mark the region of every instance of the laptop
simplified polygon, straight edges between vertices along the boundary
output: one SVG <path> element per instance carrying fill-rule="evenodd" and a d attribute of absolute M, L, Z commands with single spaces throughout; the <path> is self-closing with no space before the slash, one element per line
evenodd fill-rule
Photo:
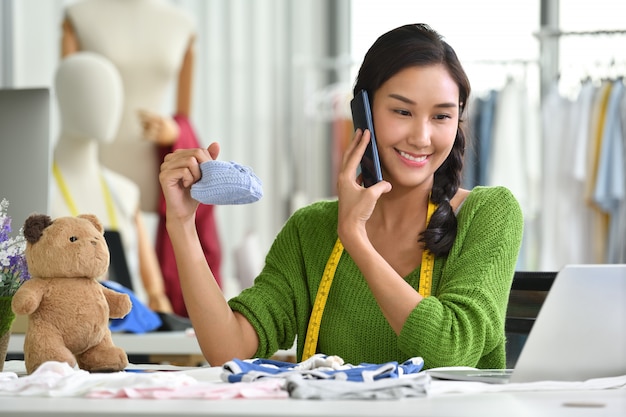
<path fill-rule="evenodd" d="M 441 379 L 495 383 L 510 383 L 545 381 L 583 381 L 588 379 L 626 375 L 626 264 L 590 264 L 586 265 L 567 265 L 558 273 L 523 347 L 514 369 L 481 370 L 468 368 L 437 368 L 426 371 L 433 377 Z"/>
<path fill-rule="evenodd" d="M 0 200 L 7 199 L 9 203 L 8 214 L 11 218 L 12 235 L 17 234 L 27 217 L 32 213 L 44 214 L 48 213 L 49 203 L 49 183 L 51 154 L 50 131 L 50 91 L 46 88 L 29 88 L 27 89 L 0 89 Z"/>

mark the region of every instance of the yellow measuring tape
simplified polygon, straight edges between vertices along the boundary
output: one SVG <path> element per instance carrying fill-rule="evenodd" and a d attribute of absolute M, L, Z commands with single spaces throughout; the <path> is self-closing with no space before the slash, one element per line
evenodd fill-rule
<path fill-rule="evenodd" d="M 434 265 L 434 254 L 426 248 L 423 249 L 422 256 L 420 275 L 419 293 L 424 297 L 430 296 L 432 285 L 432 276 Z M 427 226 L 437 206 L 429 200 L 426 222 Z"/>
<path fill-rule="evenodd" d="M 316 296 L 308 325 L 303 352 L 302 360 L 306 360 L 316 353 L 321 322 L 325 306 L 340 258 L 344 248 L 339 238 L 338 238 L 325 267 L 323 274 Z M 426 249 L 423 250 L 421 263 L 419 293 L 424 297 L 431 295 L 432 275 L 434 264 L 434 255 Z M 429 201 L 426 224 L 429 222 L 432 215 L 436 208 L 435 204 Z"/>
<path fill-rule="evenodd" d="M 53 166 L 53 173 L 66 203 L 72 215 L 77 216 L 80 214 L 73 198 L 57 164 L 54 161 Z M 118 229 L 117 219 L 114 208 L 113 200 L 106 182 L 103 175 L 100 176 L 101 181 L 101 185 L 108 215 L 109 216 L 110 224 L 114 231 Z"/>
<path fill-rule="evenodd" d="M 314 355 L 317 345 L 322 316 L 338 263 L 344 248 L 338 237 L 335 244 L 332 252 L 327 262 L 317 293 L 309 321 L 303 354 L 303 361 Z"/>

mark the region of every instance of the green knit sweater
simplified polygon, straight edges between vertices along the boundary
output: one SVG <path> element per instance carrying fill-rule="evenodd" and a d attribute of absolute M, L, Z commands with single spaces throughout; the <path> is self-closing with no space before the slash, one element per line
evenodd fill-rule
<path fill-rule="evenodd" d="M 339 262 L 322 318 L 317 352 L 341 356 L 348 363 L 380 363 L 405 360 L 418 355 L 424 359 L 426 368 L 445 366 L 471 366 L 481 368 L 503 368 L 505 364 L 505 344 L 504 321 L 510 288 L 522 239 L 523 219 L 519 204 L 508 189 L 501 187 L 475 187 L 457 212 L 458 226 L 457 237 L 449 255 L 435 259 L 432 289 L 432 295 L 423 299 L 409 316 L 400 334 L 396 335 L 384 317 L 364 278 L 348 253 L 344 251 Z M 309 317 L 325 266 L 337 238 L 337 201 L 322 201 L 303 208 L 294 213 L 277 236 L 266 258 L 266 264 L 253 285 L 229 301 L 231 308 L 244 314 L 258 333 L 260 343 L 255 357 L 269 357 L 279 349 L 290 349 L 297 335 L 297 360 L 301 360 Z M 404 278 L 415 288 L 419 287 L 420 267 Z"/>

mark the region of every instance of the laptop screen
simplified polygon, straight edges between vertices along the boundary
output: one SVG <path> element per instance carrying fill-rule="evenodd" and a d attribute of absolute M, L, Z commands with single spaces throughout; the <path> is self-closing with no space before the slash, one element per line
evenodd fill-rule
<path fill-rule="evenodd" d="M 49 206 L 49 187 L 51 152 L 49 125 L 50 125 L 50 94 L 48 89 L 0 89 L 0 140 L 1 144 L 0 161 L 0 200 L 4 198 L 9 201 L 8 213 L 12 220 L 12 230 L 15 234 L 23 225 L 26 218 L 32 213 L 48 214 Z"/>
<path fill-rule="evenodd" d="M 542 307 L 519 357 L 511 381 L 522 382 L 541 380 L 560 380 L 581 381 L 592 378 L 626 375 L 626 265 L 607 265 L 566 265 L 559 273 Z"/>

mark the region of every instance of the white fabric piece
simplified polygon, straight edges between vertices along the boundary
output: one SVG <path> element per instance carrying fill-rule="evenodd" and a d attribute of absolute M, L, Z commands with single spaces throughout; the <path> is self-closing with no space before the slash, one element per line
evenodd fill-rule
<path fill-rule="evenodd" d="M 214 372 L 201 370 L 185 372 L 155 371 L 129 368 L 130 372 L 100 373 L 93 373 L 70 367 L 67 363 L 50 361 L 43 364 L 33 373 L 19 378 L 18 373 L 12 371 L 0 373 L 0 396 L 49 397 L 81 397 L 107 399 L 112 398 L 173 399 L 193 398 L 200 399 L 225 399 L 246 398 L 250 399 L 287 398 L 288 394 L 284 389 L 284 381 L 275 379 L 250 383 L 228 384 L 221 383 Z M 201 381 L 189 375 L 194 374 L 206 380 Z"/>
<path fill-rule="evenodd" d="M 288 398 L 288 393 L 284 389 L 284 381 L 273 379 L 268 379 L 252 383 L 225 384 L 221 383 L 200 383 L 175 387 L 137 387 L 107 388 L 91 390 L 85 397 L 102 399 L 121 398 L 144 399 L 204 399 L 211 400 L 234 399 L 279 399 Z"/>
<path fill-rule="evenodd" d="M 585 381 L 542 381 L 523 383 L 493 384 L 478 382 L 454 381 L 445 381 L 433 379 L 427 389 L 428 396 L 434 396 L 446 394 L 463 393 L 471 393 L 494 392 L 532 391 L 589 390 L 622 389 L 626 396 L 626 375 L 622 376 L 592 379 Z"/>
<path fill-rule="evenodd" d="M 50 361 L 44 363 L 32 374 L 18 378 L 16 373 L 8 372 L 0 373 L 0 396 L 70 397 L 81 397 L 93 390 L 114 390 L 124 388 L 160 388 L 169 389 L 197 384 L 195 379 L 180 372 L 154 372 L 144 373 L 126 372 L 104 373 L 90 373 L 84 370 L 72 368 L 66 362 L 58 362 Z"/>

